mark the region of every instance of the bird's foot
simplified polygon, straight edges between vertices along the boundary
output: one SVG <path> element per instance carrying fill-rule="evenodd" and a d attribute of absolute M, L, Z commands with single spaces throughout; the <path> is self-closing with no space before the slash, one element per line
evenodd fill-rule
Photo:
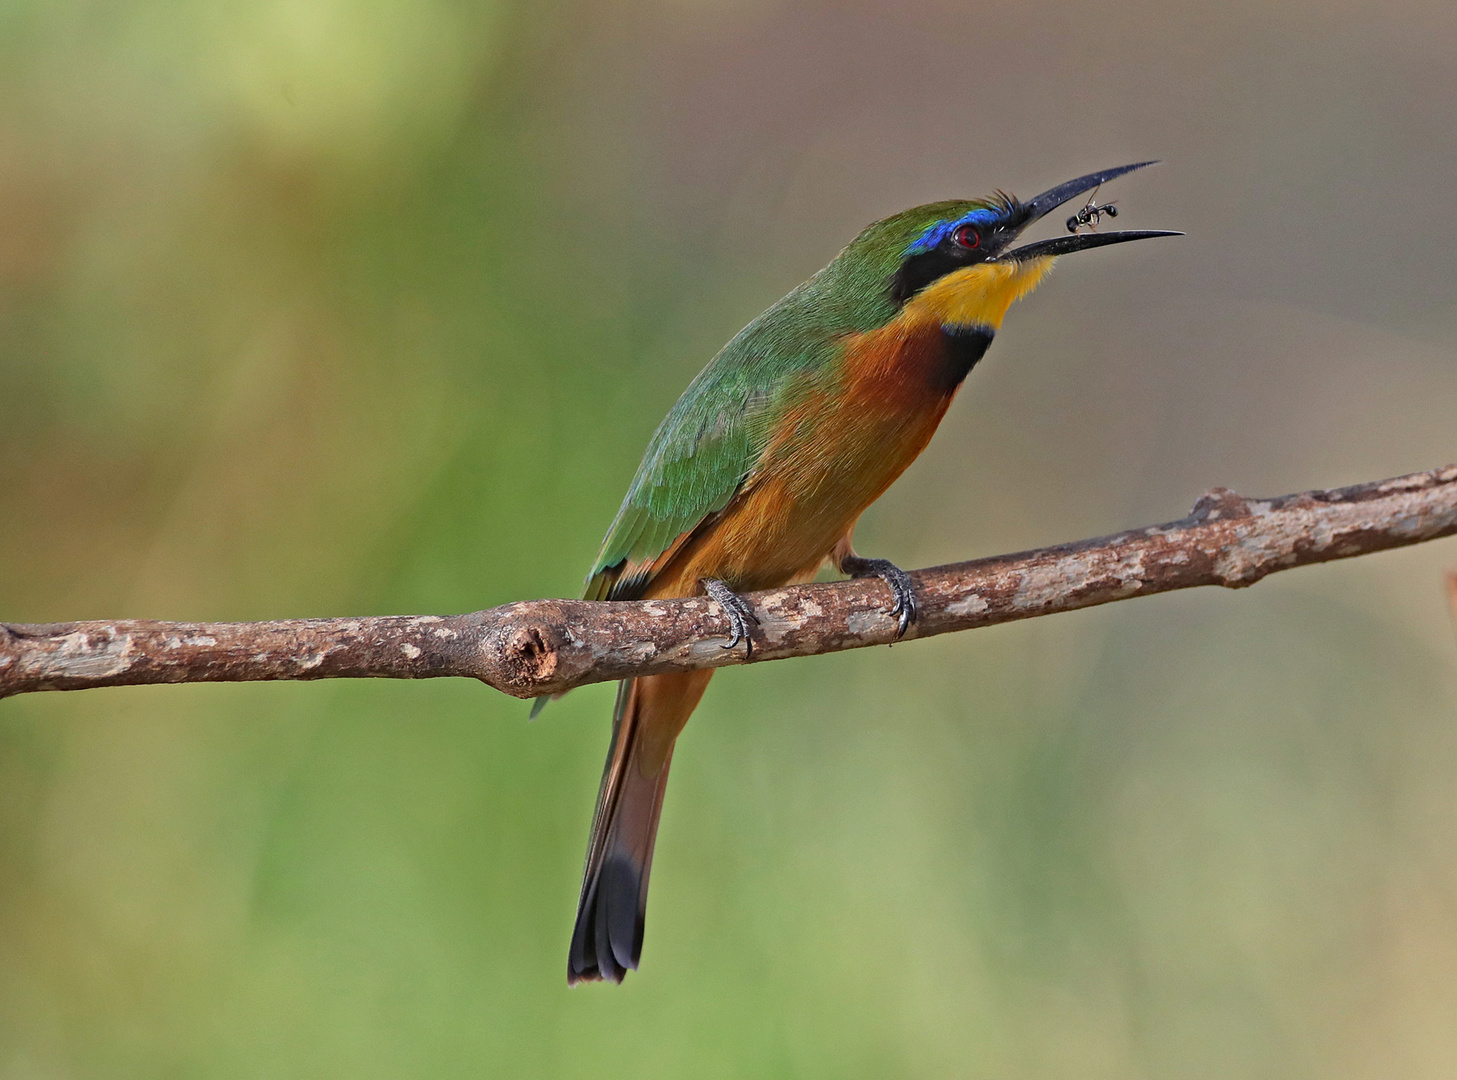
<path fill-rule="evenodd" d="M 851 555 L 841 559 L 840 569 L 855 579 L 877 577 L 884 581 L 890 589 L 894 600 L 890 614 L 897 619 L 896 639 L 903 637 L 918 615 L 915 593 L 909 574 L 888 560 Z"/>
<path fill-rule="evenodd" d="M 731 649 L 741 642 L 745 643 L 746 659 L 752 656 L 753 643 L 748 624 L 759 625 L 759 620 L 746 600 L 720 579 L 706 578 L 701 582 L 708 597 L 720 604 L 730 625 L 730 636 L 728 642 L 720 647 L 726 650 Z"/>

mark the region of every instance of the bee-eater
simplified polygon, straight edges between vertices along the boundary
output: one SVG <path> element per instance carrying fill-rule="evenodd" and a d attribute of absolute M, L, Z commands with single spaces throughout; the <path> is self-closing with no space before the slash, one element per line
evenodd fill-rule
<path fill-rule="evenodd" d="M 989 346 L 1010 305 L 1037 286 L 1061 254 L 1144 238 L 1179 234 L 1159 231 L 1081 232 L 1013 248 L 1011 244 L 1027 226 L 1077 196 L 1151 161 L 1082 176 L 1024 202 L 1000 192 L 987 199 L 943 201 L 910 209 L 868 226 L 825 267 L 747 325 L 695 378 L 657 429 L 602 546 L 584 596 L 609 601 L 707 595 L 721 603 L 730 631 L 726 646 L 752 648 L 752 609 L 737 594 L 811 580 L 826 561 L 848 576 L 880 576 L 890 589 L 901 635 L 916 617 L 910 577 L 887 560 L 860 557 L 850 544 L 857 519 L 925 448 L 964 379 Z M 627 679 L 618 686 L 611 742 L 596 805 L 568 966 L 568 981 L 605 979 L 617 982 L 639 963 L 653 846 L 675 741 L 704 692 L 712 670 Z"/>

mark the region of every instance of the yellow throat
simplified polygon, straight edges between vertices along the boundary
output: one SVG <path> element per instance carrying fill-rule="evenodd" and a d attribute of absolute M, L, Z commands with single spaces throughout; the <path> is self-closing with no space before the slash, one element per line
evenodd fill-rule
<path fill-rule="evenodd" d="M 1011 304 L 1031 292 L 1051 270 L 1055 257 L 1045 256 L 1024 261 L 992 262 L 978 264 L 955 271 L 938 279 L 910 300 L 903 311 L 903 316 L 915 323 L 932 322 L 944 327 L 986 326 L 994 331 L 999 328 Z"/>

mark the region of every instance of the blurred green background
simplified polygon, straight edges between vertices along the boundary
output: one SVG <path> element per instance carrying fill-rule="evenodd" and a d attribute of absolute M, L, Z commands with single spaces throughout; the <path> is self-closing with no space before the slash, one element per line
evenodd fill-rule
<path fill-rule="evenodd" d="M 818 3 L 741 0 L 497 3 L 456 0 L 254 0 L 227 3 L 6 0 L 0 17 L 0 618 L 23 622 L 118 616 L 201 619 L 470 610 L 515 599 L 575 593 L 652 429 L 694 372 L 738 327 L 833 255 L 865 222 L 915 203 L 1003 188 L 1027 195 L 1082 172 L 1149 156 L 1168 164 L 1118 183 L 1119 226 L 1183 228 L 1188 238 L 1076 257 L 1017 309 L 927 453 L 862 522 L 860 548 L 910 567 L 1058 542 L 1179 516 L 1212 484 L 1261 495 L 1374 479 L 1457 460 L 1456 5 L 1418 0 Z M 660 839 L 643 969 L 621 987 L 565 988 L 565 954 L 613 692 L 585 688 L 526 725 L 526 705 L 465 682 L 162 687 L 32 696 L 0 702 L 0 1077 L 1280 1077 L 1452 1077 L 1457 1067 L 1457 642 L 1439 590 L 1450 542 L 1277 576 L 1252 591 L 1174 595 L 905 646 L 721 673 L 681 743 Z"/>

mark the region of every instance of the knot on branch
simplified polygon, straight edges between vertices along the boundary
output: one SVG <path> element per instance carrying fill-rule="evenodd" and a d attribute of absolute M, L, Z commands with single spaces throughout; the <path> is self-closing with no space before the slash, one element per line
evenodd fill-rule
<path fill-rule="evenodd" d="M 498 661 L 501 677 L 509 684 L 512 691 L 528 697 L 536 688 L 550 684 L 556 675 L 561 651 L 568 643 L 560 626 L 537 620 L 507 626 L 499 644 L 499 656 Z M 492 645 L 487 641 L 485 648 L 488 660 Z"/>

